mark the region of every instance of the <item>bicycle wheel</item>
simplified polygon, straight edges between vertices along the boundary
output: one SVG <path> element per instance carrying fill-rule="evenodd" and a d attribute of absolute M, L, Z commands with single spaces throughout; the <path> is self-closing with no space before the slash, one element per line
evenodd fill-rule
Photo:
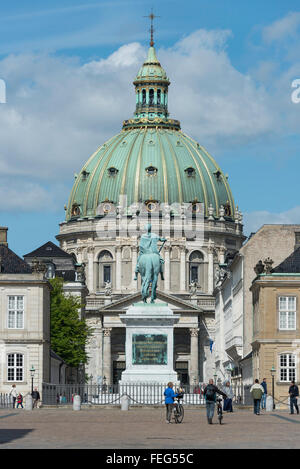
<path fill-rule="evenodd" d="M 182 423 L 184 416 L 184 409 L 182 405 L 180 404 L 179 403 L 177 410 L 176 415 L 177 413 L 177 422 L 175 423 Z"/>

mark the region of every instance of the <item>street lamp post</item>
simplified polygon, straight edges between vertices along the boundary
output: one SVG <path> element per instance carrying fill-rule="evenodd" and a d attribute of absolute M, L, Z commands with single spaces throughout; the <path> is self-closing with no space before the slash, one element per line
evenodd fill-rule
<path fill-rule="evenodd" d="M 270 371 L 271 372 L 272 380 L 272 390 L 273 406 L 273 410 L 275 409 L 275 405 L 274 390 L 274 382 L 276 370 L 274 366 L 275 365 L 273 365 Z"/>
<path fill-rule="evenodd" d="M 31 395 L 33 392 L 33 382 L 35 371 L 36 371 L 33 365 L 32 366 L 30 370 L 31 378 Z"/>

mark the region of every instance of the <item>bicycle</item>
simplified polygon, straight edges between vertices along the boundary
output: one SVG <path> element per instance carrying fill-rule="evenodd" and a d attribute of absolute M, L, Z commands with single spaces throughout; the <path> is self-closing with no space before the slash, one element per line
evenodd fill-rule
<path fill-rule="evenodd" d="M 179 393 L 177 397 L 176 399 L 177 399 L 174 403 L 173 410 L 173 414 L 176 425 L 182 423 L 184 416 L 184 409 L 182 404 L 181 401 L 183 398 L 183 393 Z"/>
<path fill-rule="evenodd" d="M 222 424 L 223 415 L 222 404 L 222 400 L 221 398 L 217 398 L 216 403 L 217 401 L 217 414 L 220 425 Z"/>

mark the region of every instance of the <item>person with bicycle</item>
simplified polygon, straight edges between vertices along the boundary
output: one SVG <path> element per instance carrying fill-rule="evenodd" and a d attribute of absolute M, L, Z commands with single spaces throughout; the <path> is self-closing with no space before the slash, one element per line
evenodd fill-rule
<path fill-rule="evenodd" d="M 176 395 L 173 389 L 173 383 L 169 381 L 168 386 L 164 392 L 166 409 L 166 423 L 171 423 L 171 417 L 174 403 L 174 399 L 179 395 L 177 393 Z"/>
<path fill-rule="evenodd" d="M 204 391 L 204 395 L 206 402 L 207 419 L 209 424 L 212 424 L 217 396 L 217 394 L 222 395 L 226 400 L 226 394 L 224 393 L 215 386 L 213 379 L 209 379 L 209 384 L 205 387 Z"/>

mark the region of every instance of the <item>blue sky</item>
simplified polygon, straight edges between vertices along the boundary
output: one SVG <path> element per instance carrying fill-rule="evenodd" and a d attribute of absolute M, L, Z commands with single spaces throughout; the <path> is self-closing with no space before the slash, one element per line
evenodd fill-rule
<path fill-rule="evenodd" d="M 132 116 L 134 105 L 132 81 L 144 57 L 149 35 L 149 23 L 145 17 L 152 8 L 159 17 L 155 22 L 155 36 L 158 55 L 172 82 L 170 93 L 170 113 L 181 121 L 183 130 L 198 140 L 213 155 L 229 178 L 235 200 L 244 214 L 246 235 L 264 223 L 300 223 L 300 205 L 298 191 L 300 128 L 300 105 L 291 101 L 291 82 L 300 76 L 300 61 L 298 47 L 300 36 L 300 3 L 292 0 L 258 0 L 144 1 L 62 1 L 14 1 L 1 3 L 0 28 L 0 79 L 4 79 L 7 87 L 7 104 L 0 104 L 0 224 L 9 227 L 9 246 L 21 256 L 49 240 L 55 241 L 59 223 L 64 219 L 64 206 L 73 183 L 73 176 L 98 146 L 120 130 L 122 119 Z"/>

